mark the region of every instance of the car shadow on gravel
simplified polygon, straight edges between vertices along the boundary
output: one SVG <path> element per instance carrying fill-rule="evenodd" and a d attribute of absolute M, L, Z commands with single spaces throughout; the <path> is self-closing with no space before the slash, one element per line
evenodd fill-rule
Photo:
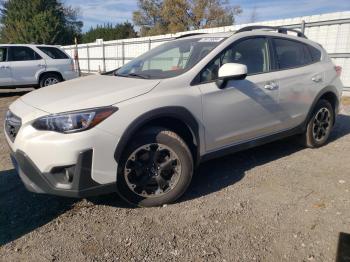
<path fill-rule="evenodd" d="M 246 172 L 256 167 L 287 156 L 304 149 L 297 141 L 296 137 L 292 137 L 261 146 L 216 159 L 201 164 L 194 177 L 190 187 L 180 201 L 186 201 L 210 194 L 223 189 L 234 184 L 242 179 Z M 330 138 L 329 143 L 341 138 L 342 137 L 350 134 L 350 115 L 339 114 L 341 115 L 338 115 L 336 124 Z"/>
<path fill-rule="evenodd" d="M 8 92 L 0 91 L 0 98 L 11 97 L 18 96 L 22 96 L 30 92 L 31 90 L 29 91 L 10 91 Z"/>
<path fill-rule="evenodd" d="M 199 168 L 195 174 L 193 180 L 189 189 L 180 201 L 187 201 L 219 191 L 240 181 L 245 176 L 246 172 L 256 167 L 286 156 L 290 155 L 302 149 L 294 140 L 292 137 L 288 139 L 282 140 L 240 152 L 203 163 Z"/>
<path fill-rule="evenodd" d="M 10 242 L 46 224 L 72 208 L 73 204 L 79 200 L 67 198 L 35 194 L 26 190 L 15 170 L 8 170 L 6 171 L 0 171 L 0 246 Z"/>

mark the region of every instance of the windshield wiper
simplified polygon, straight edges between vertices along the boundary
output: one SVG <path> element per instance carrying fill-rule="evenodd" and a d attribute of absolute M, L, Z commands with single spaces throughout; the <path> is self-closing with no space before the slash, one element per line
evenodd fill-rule
<path fill-rule="evenodd" d="M 145 75 L 134 73 L 130 73 L 128 74 L 116 74 L 116 76 L 127 77 L 135 77 L 145 79 L 149 79 L 150 77 L 151 76 Z"/>

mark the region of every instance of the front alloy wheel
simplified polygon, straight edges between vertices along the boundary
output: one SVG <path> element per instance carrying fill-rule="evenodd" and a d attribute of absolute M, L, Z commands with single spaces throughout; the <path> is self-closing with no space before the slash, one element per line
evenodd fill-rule
<path fill-rule="evenodd" d="M 155 144 L 146 144 L 136 149 L 128 158 L 124 172 L 126 182 L 130 190 L 143 197 L 155 197 L 167 194 L 169 192 L 175 187 L 179 179 L 181 172 L 181 163 L 176 153 L 168 146 L 161 144 L 153 143 Z"/>
<path fill-rule="evenodd" d="M 118 165 L 117 182 L 117 192 L 123 199 L 135 205 L 142 206 L 157 206 L 173 202 L 183 194 L 189 185 L 192 177 L 193 169 L 193 162 L 192 155 L 188 147 L 182 138 L 172 131 L 159 127 L 148 129 L 137 134 L 126 149 L 121 158 L 120 164 Z"/>

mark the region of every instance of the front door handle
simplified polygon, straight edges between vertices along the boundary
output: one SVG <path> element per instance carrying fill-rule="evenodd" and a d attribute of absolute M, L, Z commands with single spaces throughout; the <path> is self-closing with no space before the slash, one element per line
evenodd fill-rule
<path fill-rule="evenodd" d="M 275 83 L 275 82 L 271 82 L 267 84 L 265 84 L 264 88 L 267 90 L 271 90 L 269 91 L 275 90 L 279 88 L 278 84 Z"/>
<path fill-rule="evenodd" d="M 10 66 L 1 66 L 0 68 L 3 69 L 10 69 Z"/>

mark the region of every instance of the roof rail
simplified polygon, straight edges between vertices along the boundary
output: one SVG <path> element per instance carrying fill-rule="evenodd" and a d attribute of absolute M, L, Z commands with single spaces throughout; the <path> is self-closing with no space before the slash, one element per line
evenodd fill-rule
<path fill-rule="evenodd" d="M 236 33 L 238 33 L 250 31 L 262 29 L 272 30 L 273 31 L 277 31 L 278 33 L 287 34 L 288 31 L 296 33 L 298 37 L 307 38 L 302 32 L 294 29 L 291 29 L 283 27 L 266 26 L 262 26 L 256 25 L 258 26 L 250 26 L 244 27 L 235 32 Z"/>
<path fill-rule="evenodd" d="M 179 39 L 187 37 L 189 37 L 193 36 L 207 34 L 205 33 L 191 33 L 187 34 L 181 35 L 177 37 L 175 37 L 175 39 Z"/>

